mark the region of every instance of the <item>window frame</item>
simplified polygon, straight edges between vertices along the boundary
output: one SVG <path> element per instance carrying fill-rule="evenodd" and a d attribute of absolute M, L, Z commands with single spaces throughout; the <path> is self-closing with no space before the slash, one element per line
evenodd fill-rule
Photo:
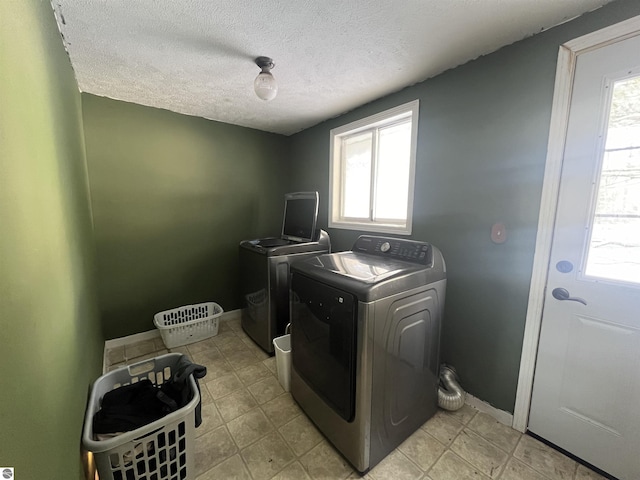
<path fill-rule="evenodd" d="M 389 233 L 407 235 L 412 234 L 412 225 L 418 128 L 419 106 L 419 99 L 406 103 L 336 128 L 330 130 L 330 176 L 328 224 L 329 228 L 345 229 L 381 233 Z M 382 128 L 388 127 L 407 119 L 411 119 L 411 143 L 409 151 L 409 173 L 407 199 L 407 215 L 406 222 L 398 222 L 386 219 L 372 219 L 373 214 L 372 209 L 368 220 L 341 216 L 344 195 L 345 181 L 344 171 L 345 165 L 342 149 L 342 139 L 357 134 L 361 134 L 370 131 L 374 132 Z M 375 171 L 377 167 L 377 144 L 373 141 L 372 150 L 373 161 L 371 167 L 371 194 L 370 205 L 375 204 Z"/>

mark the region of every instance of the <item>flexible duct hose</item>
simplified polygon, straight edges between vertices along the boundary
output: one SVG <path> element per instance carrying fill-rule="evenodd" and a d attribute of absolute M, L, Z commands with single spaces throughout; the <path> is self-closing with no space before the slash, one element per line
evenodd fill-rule
<path fill-rule="evenodd" d="M 438 406 L 446 410 L 453 411 L 460 409 L 464 405 L 466 394 L 458 382 L 457 375 L 454 368 L 446 365 L 442 365 L 440 371 L 440 386 L 438 390 Z"/>

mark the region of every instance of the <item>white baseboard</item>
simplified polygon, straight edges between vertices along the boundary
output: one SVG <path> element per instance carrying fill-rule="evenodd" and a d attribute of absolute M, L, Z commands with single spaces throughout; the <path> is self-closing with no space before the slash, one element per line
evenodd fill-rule
<path fill-rule="evenodd" d="M 241 319 L 241 309 L 231 310 L 233 311 L 224 312 L 221 316 L 221 321 L 228 321 L 237 320 Z"/>
<path fill-rule="evenodd" d="M 118 347 L 135 343 L 142 341 L 160 337 L 160 333 L 157 329 L 155 330 L 151 330 L 123 337 L 113 339 L 105 341 L 105 349 Z"/>
<path fill-rule="evenodd" d="M 512 427 L 513 421 L 513 414 L 506 411 L 501 410 L 467 393 L 465 403 L 474 408 L 480 411 L 489 415 L 502 424 L 507 426 Z"/>
<path fill-rule="evenodd" d="M 156 338 L 160 338 L 160 333 L 157 329 L 135 334 L 123 337 L 112 339 L 105 341 L 103 353 L 103 372 L 106 372 L 107 364 L 107 350 L 110 349 Z"/>
<path fill-rule="evenodd" d="M 105 341 L 103 352 L 103 372 L 106 372 L 107 360 L 107 350 L 110 349 L 143 341 L 161 337 L 159 330 L 155 329 L 123 337 L 112 339 Z M 241 309 L 237 309 L 222 313 L 219 320 L 222 322 L 238 320 L 241 318 Z"/>

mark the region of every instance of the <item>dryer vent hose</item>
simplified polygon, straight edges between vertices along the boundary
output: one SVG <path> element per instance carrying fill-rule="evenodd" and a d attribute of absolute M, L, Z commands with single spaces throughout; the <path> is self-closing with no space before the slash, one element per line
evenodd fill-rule
<path fill-rule="evenodd" d="M 438 406 L 446 410 L 453 411 L 460 409 L 464 405 L 466 394 L 458 382 L 457 374 L 454 368 L 443 364 L 440 369 L 440 386 L 438 390 Z"/>

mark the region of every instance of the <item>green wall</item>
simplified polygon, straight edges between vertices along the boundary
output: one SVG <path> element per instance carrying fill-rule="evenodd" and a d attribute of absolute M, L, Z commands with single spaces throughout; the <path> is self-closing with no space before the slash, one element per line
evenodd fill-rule
<path fill-rule="evenodd" d="M 420 112 L 412 238 L 431 242 L 442 250 L 447 264 L 448 281 L 441 355 L 442 360 L 455 366 L 467 391 L 501 409 L 513 412 L 533 259 L 550 119 L 558 48 L 564 42 L 640 13 L 640 2 L 620 0 L 568 23 L 505 48 L 300 133 L 292 137 L 292 172 L 291 189 L 317 189 L 321 195 L 320 226 L 327 226 L 329 167 L 329 131 L 333 128 L 415 99 L 420 99 Z M 349 250 L 359 232 L 330 229 L 334 250 Z M 490 241 L 490 227 L 498 221 L 506 224 L 508 241 L 500 246 Z"/>
<path fill-rule="evenodd" d="M 94 281 L 93 250 L 80 96 L 68 57 L 63 47 L 49 2 L 33 0 L 1 0 L 0 5 L 2 24 L 0 31 L 0 324 L 2 342 L 0 348 L 0 465 L 16 467 L 16 479 L 63 479 L 80 478 L 80 451 L 81 429 L 90 382 L 100 375 L 103 340 L 100 329 Z"/>
<path fill-rule="evenodd" d="M 298 190 L 319 190 L 321 197 L 320 226 L 327 226 L 329 129 L 417 98 L 421 101 L 413 238 L 431 241 L 445 253 L 449 278 L 442 341 L 442 359 L 456 366 L 467 391 L 499 408 L 513 412 L 547 141 L 558 44 L 640 13 L 638 0 L 619 0 L 599 10 L 290 137 L 284 137 L 88 95 L 80 95 L 47 0 L 1 0 L 0 5 L 0 325 L 4 332 L 0 357 L 0 465 L 15 466 L 21 478 L 78 478 L 80 433 L 89 383 L 100 374 L 102 347 L 99 316 L 107 339 L 153 329 L 152 314 L 178 305 L 213 300 L 228 310 L 238 309 L 237 242 L 278 233 L 284 192 Z M 334 250 L 349 249 L 359 232 L 330 230 Z M 491 225 L 499 221 L 507 224 L 508 242 L 494 246 L 488 238 Z"/>
<path fill-rule="evenodd" d="M 153 316 L 160 311 L 193 303 L 216 301 L 227 311 L 239 308 L 237 264 L 239 241 L 246 239 L 279 234 L 284 195 L 288 181 L 287 163 L 289 155 L 287 137 L 84 94 L 82 98 L 97 255 L 99 296 L 106 338 L 114 338 L 154 329 Z"/>

